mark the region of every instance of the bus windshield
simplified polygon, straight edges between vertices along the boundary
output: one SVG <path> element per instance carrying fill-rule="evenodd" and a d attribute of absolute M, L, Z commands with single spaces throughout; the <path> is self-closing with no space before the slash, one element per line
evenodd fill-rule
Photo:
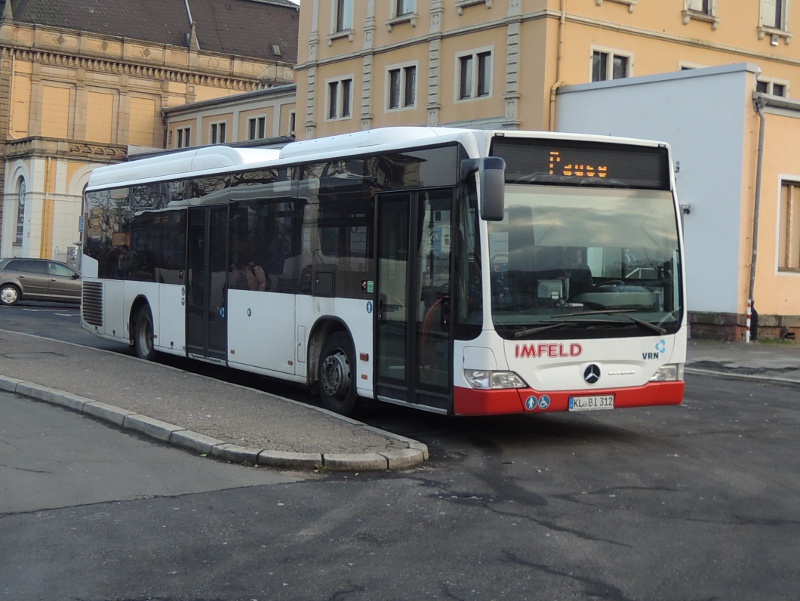
<path fill-rule="evenodd" d="M 673 333 L 679 328 L 682 312 L 682 299 L 679 239 L 675 209 L 671 192 L 639 189 L 600 189 L 510 184 L 506 186 L 505 219 L 488 224 L 491 271 L 491 315 L 498 333 L 505 338 L 552 337 L 555 327 L 563 337 L 628 336 Z"/>

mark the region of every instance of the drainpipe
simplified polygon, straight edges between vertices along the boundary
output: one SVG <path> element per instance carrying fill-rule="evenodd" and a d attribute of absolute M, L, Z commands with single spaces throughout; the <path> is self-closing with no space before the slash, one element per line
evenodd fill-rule
<path fill-rule="evenodd" d="M 748 344 L 751 340 L 751 320 L 755 323 L 756 336 L 752 336 L 753 340 L 757 339 L 757 331 L 758 317 L 754 303 L 754 297 L 757 255 L 759 218 L 761 195 L 761 188 L 763 169 L 763 157 L 765 130 L 765 118 L 763 110 L 767 100 L 760 94 L 754 93 L 754 107 L 759 117 L 759 134 L 754 209 L 752 243 L 752 252 L 749 287 L 747 305 L 745 340 Z"/>
<path fill-rule="evenodd" d="M 549 131 L 555 131 L 556 121 L 556 104 L 557 90 L 562 84 L 563 60 L 563 53 L 565 33 L 566 17 L 566 4 L 567 0 L 561 0 L 560 7 L 559 30 L 558 36 L 557 59 L 556 81 L 552 86 L 550 92 L 549 123 Z"/>

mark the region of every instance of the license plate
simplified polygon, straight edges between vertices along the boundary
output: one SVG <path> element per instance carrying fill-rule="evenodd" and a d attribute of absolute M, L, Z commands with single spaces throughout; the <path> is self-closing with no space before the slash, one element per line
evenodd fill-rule
<path fill-rule="evenodd" d="M 614 395 L 604 395 L 602 396 L 575 396 L 569 398 L 569 411 L 587 411 L 613 409 L 614 407 Z"/>

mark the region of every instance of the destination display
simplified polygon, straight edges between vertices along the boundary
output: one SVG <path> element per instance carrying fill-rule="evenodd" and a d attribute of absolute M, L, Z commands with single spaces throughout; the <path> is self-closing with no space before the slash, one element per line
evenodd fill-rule
<path fill-rule="evenodd" d="M 506 163 L 506 183 L 524 183 L 629 188 L 670 189 L 669 164 L 668 152 L 666 146 L 649 146 L 609 144 L 594 141 L 518 138 L 503 136 L 494 138 L 490 155 L 502 157 Z"/>

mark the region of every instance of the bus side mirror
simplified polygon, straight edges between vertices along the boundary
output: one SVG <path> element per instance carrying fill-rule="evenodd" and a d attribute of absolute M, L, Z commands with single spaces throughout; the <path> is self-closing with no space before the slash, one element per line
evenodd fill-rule
<path fill-rule="evenodd" d="M 460 181 L 465 182 L 472 173 L 478 172 L 480 213 L 481 218 L 487 221 L 502 221 L 504 216 L 505 170 L 505 161 L 498 157 L 485 157 L 478 159 L 463 159 L 460 166 Z"/>

